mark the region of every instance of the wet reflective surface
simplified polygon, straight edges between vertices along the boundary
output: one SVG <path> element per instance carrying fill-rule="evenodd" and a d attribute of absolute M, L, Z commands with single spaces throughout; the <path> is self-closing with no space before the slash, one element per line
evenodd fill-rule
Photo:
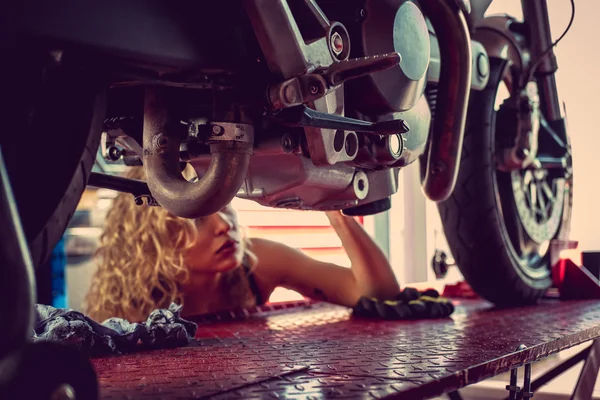
<path fill-rule="evenodd" d="M 470 300 L 455 303 L 458 308 L 451 318 L 440 320 L 391 322 L 353 318 L 348 309 L 321 303 L 296 307 L 281 311 L 251 310 L 252 314 L 241 318 L 227 315 L 200 319 L 196 342 L 185 348 L 162 350 L 93 359 L 98 374 L 103 399 L 163 398 L 168 399 L 199 398 L 325 398 L 430 397 L 470 384 L 506 371 L 511 368 L 600 336 L 600 301 L 546 301 L 536 306 L 515 309 L 499 310 L 482 301 Z M 514 353 L 520 343 L 528 346 L 526 350 Z"/>

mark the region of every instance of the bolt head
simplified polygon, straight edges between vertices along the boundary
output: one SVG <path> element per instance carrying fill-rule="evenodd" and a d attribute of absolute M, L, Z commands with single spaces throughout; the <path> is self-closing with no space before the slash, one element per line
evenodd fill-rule
<path fill-rule="evenodd" d="M 163 135 L 160 135 L 157 141 L 159 147 L 162 148 L 166 147 L 169 141 L 167 137 Z"/>
<path fill-rule="evenodd" d="M 108 155 L 111 161 L 116 161 L 121 157 L 122 153 L 117 147 L 113 146 L 109 149 Z"/>
<path fill-rule="evenodd" d="M 318 85 L 314 84 L 310 84 L 309 87 L 309 93 L 313 95 L 315 95 L 319 92 L 319 88 Z"/>
<path fill-rule="evenodd" d="M 213 125 L 212 127 L 212 131 L 213 135 L 219 136 L 223 134 L 224 132 L 224 128 L 218 125 Z"/>
<path fill-rule="evenodd" d="M 343 52 L 344 48 L 344 44 L 342 36 L 337 32 L 334 32 L 331 36 L 330 41 L 330 43 L 333 53 L 334 51 L 335 55 L 339 55 Z"/>
<path fill-rule="evenodd" d="M 484 54 L 480 54 L 478 57 L 477 62 L 477 70 L 480 77 L 484 78 L 488 76 L 489 72 L 489 62 L 487 58 Z"/>
<path fill-rule="evenodd" d="M 287 135 L 285 135 L 282 139 L 281 141 L 281 145 L 284 152 L 289 153 L 291 153 L 293 150 L 294 145 L 293 141 L 291 137 Z"/>

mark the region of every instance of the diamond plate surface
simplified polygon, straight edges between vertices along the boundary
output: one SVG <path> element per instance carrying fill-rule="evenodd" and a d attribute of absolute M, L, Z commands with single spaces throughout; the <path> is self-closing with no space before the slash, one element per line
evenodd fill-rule
<path fill-rule="evenodd" d="M 93 360 L 98 373 L 104 398 L 189 398 L 211 396 L 218 398 L 362 398 L 406 396 L 413 398 L 428 398 L 494 376 L 511 368 L 600 336 L 600 301 L 559 302 L 551 300 L 535 306 L 499 311 L 483 301 L 456 301 L 457 311 L 449 319 L 420 321 L 384 321 L 353 318 L 348 309 L 322 303 L 282 310 L 263 311 L 199 318 L 197 342 L 186 348 L 141 353 Z M 524 344 L 529 348 L 514 354 L 518 344 Z"/>
<path fill-rule="evenodd" d="M 152 351 L 119 356 L 94 359 L 93 364 L 98 376 L 103 399 L 190 399 L 203 397 L 271 379 L 292 372 L 304 370 L 309 368 L 278 360 L 268 360 L 260 355 L 259 346 L 255 343 L 248 342 L 247 347 L 238 343 L 230 343 L 226 340 L 209 340 L 201 344 L 196 342 L 184 348 Z"/>
<path fill-rule="evenodd" d="M 401 386 L 384 378 L 341 375 L 333 375 L 308 372 L 299 372 L 276 378 L 258 385 L 253 385 L 242 389 L 224 392 L 210 398 L 215 400 L 230 399 L 302 399 L 313 400 L 329 398 L 342 399 L 371 399 L 384 398 L 390 395 L 397 394 L 402 390 Z"/>

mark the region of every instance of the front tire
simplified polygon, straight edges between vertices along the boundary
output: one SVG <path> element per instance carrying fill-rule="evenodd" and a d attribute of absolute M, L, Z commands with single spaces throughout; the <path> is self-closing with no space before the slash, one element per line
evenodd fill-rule
<path fill-rule="evenodd" d="M 549 253 L 550 239 L 564 238 L 570 227 L 572 197 L 572 176 L 546 183 L 543 189 L 552 188 L 555 198 L 548 221 L 532 220 L 527 214 L 527 198 L 521 193 L 528 190 L 527 173 L 523 171 L 502 172 L 497 170 L 494 156 L 499 137 L 496 131 L 496 98 L 505 73 L 504 62 L 492 59 L 489 83 L 484 91 L 471 91 L 459 176 L 454 191 L 448 200 L 437 204 L 448 243 L 459 268 L 466 280 L 479 295 L 496 304 L 505 306 L 532 303 L 538 300 L 552 284 Z M 539 228 L 539 236 L 533 228 Z M 550 176 L 541 174 L 542 178 Z M 531 215 L 536 216 L 534 209 Z"/>
<path fill-rule="evenodd" d="M 0 142 L 7 170 L 34 266 L 38 266 L 45 261 L 64 232 L 84 190 L 97 153 L 106 107 L 106 92 L 100 79 L 87 68 L 54 64 L 44 57 L 17 52 L 2 68 L 2 75 L 7 79 L 2 92 L 3 104 L 9 105 Z"/>

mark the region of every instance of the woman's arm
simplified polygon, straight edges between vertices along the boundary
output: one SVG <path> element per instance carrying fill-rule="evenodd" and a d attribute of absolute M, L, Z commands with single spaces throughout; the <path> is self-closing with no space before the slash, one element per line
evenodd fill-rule
<path fill-rule="evenodd" d="M 390 299 L 397 295 L 400 289 L 388 259 L 377 244 L 358 222 L 353 218 L 345 216 L 340 211 L 326 213 L 332 226 L 341 240 L 343 246 L 351 262 L 351 268 L 361 295 L 383 299 Z"/>
<path fill-rule="evenodd" d="M 387 258 L 373 240 L 353 218 L 346 217 L 338 212 L 326 213 L 340 239 L 352 263 L 350 269 L 333 264 L 318 261 L 297 250 L 280 243 L 262 239 L 253 239 L 253 249 L 259 260 L 256 270 L 257 281 L 265 295 L 269 295 L 275 287 L 280 286 L 294 290 L 305 296 L 347 306 L 354 306 L 362 295 L 384 299 L 391 299 L 399 293 L 399 287 Z"/>

